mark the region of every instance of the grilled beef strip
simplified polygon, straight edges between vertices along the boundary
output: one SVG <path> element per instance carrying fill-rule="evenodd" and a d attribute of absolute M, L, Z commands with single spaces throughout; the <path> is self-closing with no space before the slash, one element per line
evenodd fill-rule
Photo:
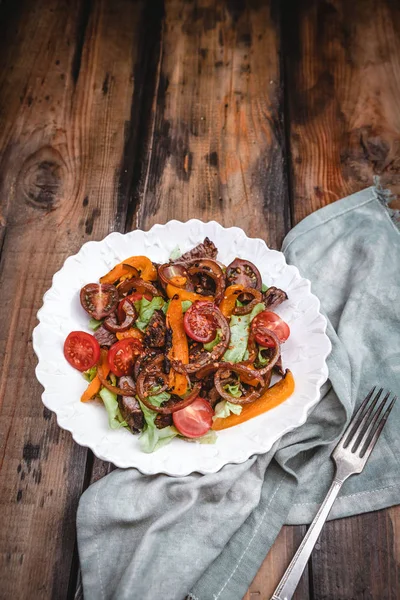
<path fill-rule="evenodd" d="M 108 331 L 102 324 L 93 334 L 99 343 L 100 346 L 109 348 L 118 341 L 115 333 Z"/>
<path fill-rule="evenodd" d="M 119 406 L 123 417 L 132 431 L 136 432 L 142 429 L 144 425 L 144 417 L 138 401 L 135 397 L 127 396 L 119 396 L 118 399 Z M 132 377 L 128 376 L 123 376 L 119 378 L 118 385 L 122 390 L 126 386 L 135 389 L 135 383 Z"/>
<path fill-rule="evenodd" d="M 155 419 L 155 424 L 158 429 L 162 429 L 166 427 L 171 426 L 173 423 L 172 414 L 163 414 L 159 413 Z"/>
<path fill-rule="evenodd" d="M 194 247 L 193 249 L 185 253 L 179 258 L 172 262 L 177 263 L 186 264 L 187 267 L 191 260 L 198 259 L 209 258 L 215 260 L 217 256 L 218 250 L 214 243 L 207 237 L 206 237 L 203 242 Z"/>
<path fill-rule="evenodd" d="M 147 326 L 143 341 L 145 347 L 155 347 L 159 348 L 165 345 L 166 341 L 166 319 L 164 314 L 162 310 L 155 310 Z"/>
<path fill-rule="evenodd" d="M 262 296 L 265 307 L 271 310 L 277 307 L 283 302 L 288 299 L 286 292 L 273 286 L 268 288 L 267 292 L 264 292 Z"/>

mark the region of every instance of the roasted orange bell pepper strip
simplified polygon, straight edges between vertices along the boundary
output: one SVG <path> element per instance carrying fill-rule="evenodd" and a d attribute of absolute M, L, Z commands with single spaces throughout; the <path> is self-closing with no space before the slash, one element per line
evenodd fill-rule
<path fill-rule="evenodd" d="M 143 338 L 143 333 L 138 329 L 134 327 L 122 332 L 117 332 L 116 335 L 117 339 L 120 340 L 128 338 L 135 338 L 142 342 Z"/>
<path fill-rule="evenodd" d="M 181 300 L 178 298 L 173 298 L 169 304 L 166 316 L 167 325 L 172 331 L 172 346 L 168 355 L 169 357 L 182 362 L 182 364 L 188 364 L 189 360 L 189 351 L 188 344 L 183 322 L 183 316 Z M 169 383 L 175 394 L 182 396 L 187 391 L 187 380 L 184 374 L 177 373 L 174 369 L 171 369 Z"/>
<path fill-rule="evenodd" d="M 219 306 L 219 308 L 224 316 L 227 318 L 230 318 L 236 305 L 236 301 L 241 292 L 244 288 L 244 285 L 235 284 L 227 287 L 225 291 L 224 296 Z"/>
<path fill-rule="evenodd" d="M 170 279 L 171 285 L 181 288 L 186 284 L 187 280 L 187 278 L 183 276 L 177 276 L 179 275 L 175 276 Z"/>
<path fill-rule="evenodd" d="M 257 379 L 253 378 L 252 378 L 244 373 L 241 373 L 240 375 L 240 379 L 242 382 L 252 386 L 257 386 L 259 382 Z M 253 366 L 250 362 L 249 366 L 253 368 L 254 368 L 254 364 Z"/>
<path fill-rule="evenodd" d="M 169 283 L 166 288 L 167 296 L 172 299 L 174 296 L 178 296 L 181 301 L 185 301 L 187 300 L 193 302 L 197 301 L 197 300 L 214 302 L 214 298 L 210 296 L 205 296 L 176 287 Z"/>
<path fill-rule="evenodd" d="M 258 399 L 253 403 L 243 406 L 242 411 L 239 415 L 232 414 L 225 418 L 219 418 L 215 420 L 212 426 L 212 430 L 222 430 L 240 424 L 277 406 L 291 396 L 295 388 L 295 384 L 293 376 L 289 369 L 287 370 L 284 378 L 271 387 Z"/>
<path fill-rule="evenodd" d="M 100 278 L 100 283 L 109 283 L 113 284 L 122 277 L 130 274 L 129 268 L 123 266 L 126 265 L 133 267 L 139 271 L 141 278 L 147 281 L 155 281 L 157 278 L 157 271 L 150 259 L 144 256 L 134 256 L 129 258 L 128 258 L 118 264 L 108 273 L 104 276 Z"/>
<path fill-rule="evenodd" d="M 97 374 L 89 384 L 87 388 L 81 397 L 81 402 L 87 402 L 93 399 L 99 392 L 101 387 L 101 383 L 99 378 Z M 108 351 L 102 348 L 100 359 L 100 366 L 103 376 L 107 377 L 110 371 L 107 359 Z"/>

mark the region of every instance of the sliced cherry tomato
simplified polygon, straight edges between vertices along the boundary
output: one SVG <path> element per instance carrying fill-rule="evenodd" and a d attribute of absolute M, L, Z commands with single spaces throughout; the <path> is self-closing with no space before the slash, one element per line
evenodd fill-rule
<path fill-rule="evenodd" d="M 228 285 L 242 285 L 245 287 L 249 287 L 261 290 L 262 285 L 262 281 L 260 273 L 256 266 L 252 262 L 238 258 L 237 258 L 226 268 L 226 278 L 228 282 Z"/>
<path fill-rule="evenodd" d="M 69 334 L 66 339 L 64 345 L 64 356 L 71 366 L 80 371 L 85 371 L 96 365 L 100 357 L 100 346 L 97 340 L 91 335 L 82 331 L 74 331 Z"/>
<path fill-rule="evenodd" d="M 265 334 L 265 330 L 273 331 L 281 343 L 286 341 L 290 334 L 290 329 L 287 323 L 280 318 L 277 314 L 271 311 L 261 311 L 253 320 L 251 324 L 251 328 L 257 343 L 265 347 L 274 347 L 272 340 Z"/>
<path fill-rule="evenodd" d="M 215 339 L 217 326 L 214 320 L 208 315 L 202 313 L 202 308 L 207 305 L 208 306 L 213 304 L 207 301 L 195 301 L 186 312 L 184 316 L 184 328 L 187 335 L 192 339 L 199 342 L 207 343 Z"/>
<path fill-rule="evenodd" d="M 182 435 L 191 438 L 196 438 L 205 435 L 210 429 L 212 425 L 212 419 L 214 412 L 212 408 L 208 402 L 201 398 L 197 398 L 194 402 L 187 407 L 173 413 L 173 421 L 175 426 Z"/>
<path fill-rule="evenodd" d="M 108 352 L 108 360 L 111 371 L 118 377 L 125 375 L 129 375 L 133 372 L 133 368 L 137 357 L 143 350 L 143 346 L 139 340 L 135 338 L 128 338 L 121 340 L 112 345 Z"/>
<path fill-rule="evenodd" d="M 113 312 L 118 304 L 119 298 L 118 291 L 115 286 L 108 284 L 104 284 L 90 283 L 82 288 L 80 294 L 80 301 L 83 308 L 95 319 L 99 320 L 107 316 Z"/>

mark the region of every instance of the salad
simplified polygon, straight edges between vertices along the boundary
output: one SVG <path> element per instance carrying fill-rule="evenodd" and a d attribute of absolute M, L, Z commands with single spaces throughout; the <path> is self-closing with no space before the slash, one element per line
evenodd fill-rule
<path fill-rule="evenodd" d="M 133 256 L 118 264 L 97 283 L 88 283 L 80 291 L 80 304 L 90 317 L 88 325 L 92 332 L 72 331 L 64 342 L 65 359 L 88 380 L 88 386 L 81 398 L 82 402 L 101 401 L 107 411 L 111 429 L 123 427 L 138 435 L 142 451 L 152 452 L 179 436 L 187 441 L 215 443 L 218 431 L 234 426 L 263 413 L 285 400 L 294 392 L 294 381 L 291 372 L 282 368 L 281 346 L 290 336 L 290 327 L 273 310 L 288 298 L 285 291 L 263 284 L 258 268 L 250 261 L 238 258 L 226 266 L 217 260 L 217 246 L 207 238 L 183 256 L 176 248 L 167 264 L 155 264 L 147 256 Z M 273 372 L 279 377 L 277 383 L 270 385 Z"/>

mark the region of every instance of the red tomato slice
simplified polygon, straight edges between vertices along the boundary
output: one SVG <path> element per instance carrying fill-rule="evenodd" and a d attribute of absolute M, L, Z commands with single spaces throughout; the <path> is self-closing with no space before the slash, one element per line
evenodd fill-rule
<path fill-rule="evenodd" d="M 212 425 L 212 419 L 214 412 L 212 408 L 208 402 L 201 398 L 197 398 L 194 402 L 185 408 L 173 413 L 173 421 L 175 426 L 182 435 L 189 438 L 196 438 L 205 435 L 210 429 Z"/>
<path fill-rule="evenodd" d="M 216 332 L 216 325 L 213 319 L 208 315 L 202 314 L 202 306 L 213 304 L 207 301 L 197 301 L 187 310 L 184 316 L 184 328 L 187 335 L 192 339 L 199 342 L 206 343 L 210 342 L 215 338 Z"/>
<path fill-rule="evenodd" d="M 64 356 L 71 366 L 80 371 L 86 371 L 95 365 L 99 361 L 100 355 L 100 346 L 97 340 L 91 335 L 82 331 L 74 331 L 69 334 L 66 339 L 64 345 Z"/>
<path fill-rule="evenodd" d="M 111 314 L 115 309 L 119 301 L 118 291 L 115 286 L 108 284 L 100 284 L 92 283 L 82 287 L 80 294 L 80 299 L 82 307 L 95 319 L 99 320 Z"/>
<path fill-rule="evenodd" d="M 290 329 L 287 323 L 280 318 L 277 314 L 271 311 L 261 311 L 253 320 L 251 324 L 251 328 L 257 343 L 265 347 L 274 347 L 274 343 L 272 341 L 266 334 L 266 330 L 273 331 L 281 343 L 286 341 L 290 334 Z"/>
<path fill-rule="evenodd" d="M 112 345 L 108 352 L 108 361 L 110 369 L 118 378 L 124 375 L 129 375 L 133 372 L 133 368 L 137 357 L 143 350 L 143 346 L 139 340 L 135 338 L 125 338 Z"/>

